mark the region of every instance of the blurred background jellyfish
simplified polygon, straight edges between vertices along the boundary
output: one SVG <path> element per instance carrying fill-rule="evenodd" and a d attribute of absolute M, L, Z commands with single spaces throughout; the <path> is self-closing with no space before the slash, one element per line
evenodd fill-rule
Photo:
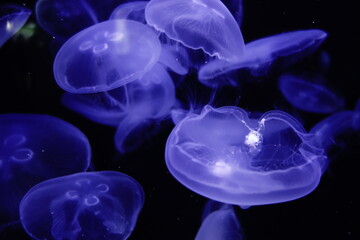
<path fill-rule="evenodd" d="M 360 98 L 359 98 L 356 105 L 354 112 L 353 122 L 353 126 L 355 130 L 360 131 Z"/>
<path fill-rule="evenodd" d="M 74 240 L 78 239 L 101 240 L 116 239 L 123 240 L 127 239 L 135 227 L 137 219 L 144 202 L 144 193 L 140 184 L 135 180 L 129 176 L 122 173 L 110 171 L 105 171 L 101 172 L 93 172 L 79 173 L 52 179 L 43 182 L 35 186 L 28 191 L 21 202 L 19 211 L 21 223 L 28 234 L 35 239 L 65 239 Z"/>
<path fill-rule="evenodd" d="M 326 114 L 336 112 L 344 107 L 344 100 L 340 97 L 321 84 L 314 82 L 311 78 L 303 77 L 299 75 L 289 74 L 284 74 L 280 77 L 278 82 L 279 88 L 282 94 L 291 105 L 301 110 L 309 112 Z"/>
<path fill-rule="evenodd" d="M 270 111 L 264 114 L 258 119 L 249 119 L 246 111 L 237 107 L 223 107 L 216 109 L 206 105 L 199 115 L 195 114 L 189 115 L 178 123 L 172 131 L 166 143 L 165 158 L 168 169 L 177 180 L 188 188 L 199 194 L 211 199 L 225 203 L 248 206 L 278 203 L 301 198 L 315 189 L 319 182 L 326 159 L 323 153 L 323 149 L 311 145 L 310 136 L 296 119 L 281 111 Z"/>
<path fill-rule="evenodd" d="M 82 30 L 93 25 L 108 19 L 114 8 L 124 1 L 122 0 L 104 0 L 100 1 L 94 0 L 37 0 L 35 11 L 38 24 L 47 32 L 51 35 L 62 40 L 65 40 Z"/>
<path fill-rule="evenodd" d="M 205 216 L 194 240 L 240 240 L 244 239 L 241 227 L 239 222 L 234 211 L 233 206 L 226 204 L 220 203 L 216 203 L 216 209 L 210 209 L 214 206 L 208 206 L 215 204 L 210 200 L 206 205 L 204 211 Z"/>
<path fill-rule="evenodd" d="M 353 123 L 355 115 L 355 111 L 345 110 L 331 115 L 319 122 L 311 128 L 310 132 L 313 136 L 312 140 L 314 145 L 323 148 L 327 151 L 333 146 L 337 144 L 336 142 L 336 138 L 343 134 L 349 132 L 354 131 L 354 125 Z"/>
<path fill-rule="evenodd" d="M 27 8 L 15 5 L 0 5 L 0 47 L 18 31 L 25 23 L 29 17 L 31 13 L 31 10 Z"/>
<path fill-rule="evenodd" d="M 201 82 L 206 85 L 224 85 L 220 82 L 217 82 L 216 76 L 217 77 L 232 71 L 249 71 L 251 75 L 256 77 L 268 74 L 271 69 L 279 68 L 283 69 L 297 62 L 315 51 L 327 37 L 327 33 L 321 30 L 315 29 L 308 30 L 301 30 L 283 33 L 256 40 L 245 45 L 245 51 L 244 56 L 237 61 L 233 62 L 224 61 L 220 59 L 215 59 L 204 65 L 199 69 L 198 77 Z"/>
<path fill-rule="evenodd" d="M 66 91 L 74 93 L 92 93 L 106 91 L 122 86 L 141 77 L 155 65 L 160 55 L 161 47 L 158 37 L 150 27 L 141 23 L 130 20 L 112 20 L 97 24 L 80 32 L 68 40 L 59 51 L 54 62 L 54 73 L 55 79 L 59 86 Z"/>
<path fill-rule="evenodd" d="M 129 2 L 121 4 L 113 10 L 112 14 L 110 15 L 109 20 L 120 19 L 127 19 L 137 21 L 146 24 L 145 15 L 145 8 L 148 3 L 148 1 L 131 1 L 133 2 Z"/>
<path fill-rule="evenodd" d="M 91 155 L 90 145 L 86 136 L 78 129 L 74 126 L 60 119 L 47 115 L 25 114 L 2 114 L 0 117 L 0 193 L 1 197 L 0 204 L 0 225 L 13 221 L 18 220 L 18 208 L 21 199 L 30 188 L 40 182 L 52 178 L 87 170 L 89 166 Z"/>
<path fill-rule="evenodd" d="M 146 7 L 145 12 L 145 17 L 148 24 L 157 30 L 166 34 L 169 38 L 179 42 L 192 49 L 201 49 L 210 56 L 214 56 L 227 61 L 234 61 L 240 59 L 244 53 L 244 43 L 241 31 L 236 21 L 224 4 L 219 0 L 170 0 L 166 1 L 158 0 L 151 0 Z"/>
<path fill-rule="evenodd" d="M 70 109 L 83 115 L 91 120 L 99 123 L 117 127 L 115 138 L 115 145 L 121 153 L 133 150 L 140 145 L 145 139 L 139 136 L 142 131 L 149 132 L 146 125 L 150 124 L 153 129 L 154 128 L 151 124 L 159 122 L 168 117 L 175 102 L 175 88 L 170 76 L 161 64 L 156 64 L 152 69 L 139 79 L 116 89 L 107 92 L 91 94 L 65 94 L 63 98 L 63 103 Z"/>

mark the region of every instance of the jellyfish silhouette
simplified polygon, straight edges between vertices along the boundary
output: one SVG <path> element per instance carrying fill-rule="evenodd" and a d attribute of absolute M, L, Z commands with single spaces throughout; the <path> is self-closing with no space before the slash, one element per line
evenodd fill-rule
<path fill-rule="evenodd" d="M 221 59 L 232 61 L 240 59 L 244 52 L 244 41 L 239 27 L 232 15 L 222 2 L 218 0 L 170 0 L 166 1 L 158 0 L 151 0 L 146 7 L 145 12 L 145 17 L 148 24 L 161 32 L 164 32 L 169 38 L 177 41 L 192 49 L 201 49 L 210 56 L 215 56 Z"/>
<path fill-rule="evenodd" d="M 313 144 L 325 149 L 327 151 L 334 145 L 336 144 L 336 138 L 342 134 L 349 132 L 354 130 L 354 123 L 353 125 L 355 115 L 355 111 L 344 110 L 331 115 L 319 122 L 310 130 L 310 134 L 313 134 L 313 139 L 312 137 Z"/>
<path fill-rule="evenodd" d="M 172 131 L 166 143 L 165 158 L 167 166 L 172 175 L 183 185 L 197 193 L 211 199 L 225 203 L 248 206 L 278 203 L 293 200 L 304 196 L 314 190 L 319 183 L 323 167 L 326 161 L 323 149 L 311 145 L 310 136 L 296 119 L 281 111 L 271 111 L 266 113 L 258 119 L 249 119 L 246 111 L 237 107 L 223 107 L 216 109 L 206 105 L 199 115 L 193 114 L 186 117 L 178 123 Z"/>
<path fill-rule="evenodd" d="M 284 97 L 295 107 L 304 111 L 317 113 L 321 113 L 325 114 L 332 113 L 339 110 L 344 107 L 344 100 L 324 86 L 316 83 L 307 78 L 291 74 L 283 74 L 279 79 L 279 88 Z"/>
<path fill-rule="evenodd" d="M 145 15 L 145 8 L 148 3 L 148 1 L 131 1 L 133 2 L 129 2 L 121 4 L 116 8 L 115 8 L 110 16 L 109 20 L 120 19 L 127 19 L 137 21 L 146 24 Z"/>
<path fill-rule="evenodd" d="M 27 9 L 27 8 L 15 5 L 0 5 L 0 47 L 19 30 L 25 23 L 31 14 L 31 10 Z"/>
<path fill-rule="evenodd" d="M 82 30 L 86 28 L 108 19 L 114 8 L 124 1 L 122 0 L 104 0 L 100 1 L 94 0 L 40 0 L 36 2 L 35 12 L 38 24 L 46 31 L 53 36 L 63 40 L 67 39 Z"/>
<path fill-rule="evenodd" d="M 218 209 L 212 209 L 208 212 L 210 208 L 209 205 L 213 205 L 213 203 L 210 199 L 210 203 L 211 204 L 207 203 L 204 210 L 206 217 L 204 218 L 200 228 L 199 229 L 195 238 L 195 240 L 240 240 L 244 239 L 243 236 L 240 224 L 236 216 L 234 211 L 233 206 L 227 204 L 219 203 L 215 204 Z"/>
<path fill-rule="evenodd" d="M 88 168 L 91 156 L 89 143 L 85 135 L 78 129 L 74 126 L 60 119 L 46 115 L 24 114 L 2 114 L 0 117 L 0 193 L 1 197 L 0 204 L 0 225 L 18 220 L 18 208 L 21 199 L 31 187 L 40 182 L 48 179 L 78 172 L 84 171 Z"/>
<path fill-rule="evenodd" d="M 21 222 L 26 232 L 35 239 L 67 239 L 71 240 L 80 239 L 89 239 L 98 240 L 117 239 L 122 240 L 127 239 L 135 227 L 138 215 L 143 205 L 144 199 L 144 195 L 143 190 L 139 183 L 132 178 L 122 173 L 110 171 L 94 172 L 78 173 L 48 180 L 38 184 L 29 190 L 22 200 L 19 209 Z"/>
<path fill-rule="evenodd" d="M 158 37 L 150 27 L 141 23 L 130 20 L 112 20 L 100 23 L 90 27 L 80 32 L 68 40 L 61 48 L 56 56 L 54 63 L 54 73 L 55 79 L 59 86 L 68 92 L 77 93 L 92 93 L 106 91 L 122 86 L 141 77 L 155 65 L 160 55 L 161 47 Z"/>
<path fill-rule="evenodd" d="M 354 129 L 358 131 L 360 130 L 360 99 L 358 99 L 355 109 L 354 108 L 353 124 Z"/>
<path fill-rule="evenodd" d="M 279 68 L 283 69 L 297 62 L 315 51 L 327 37 L 327 33 L 321 30 L 315 29 L 311 29 L 309 30 L 301 30 L 283 33 L 256 40 L 245 45 L 245 52 L 243 57 L 237 61 L 231 62 L 216 59 L 202 66 L 199 71 L 198 75 L 201 82 L 207 85 L 222 85 L 222 83 L 217 81 L 216 77 L 232 71 L 249 71 L 251 75 L 256 77 L 268 74 L 271 69 Z"/>
<path fill-rule="evenodd" d="M 63 97 L 63 103 L 69 108 L 83 115 L 91 120 L 99 123 L 117 127 L 115 135 L 115 145 L 120 152 L 126 152 L 136 149 L 146 139 L 138 137 L 141 131 L 149 131 L 145 126 L 154 122 L 158 122 L 170 115 L 170 111 L 175 102 L 175 88 L 171 78 L 162 65 L 156 64 L 152 69 L 139 79 L 116 89 L 107 92 L 91 94 L 65 94 Z M 133 139 L 136 141 L 129 141 Z"/>

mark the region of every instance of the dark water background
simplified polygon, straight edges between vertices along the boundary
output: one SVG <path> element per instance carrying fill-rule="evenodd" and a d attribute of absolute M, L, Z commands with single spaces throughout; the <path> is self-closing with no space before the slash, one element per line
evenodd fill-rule
<path fill-rule="evenodd" d="M 67 109 L 61 104 L 60 99 L 63 92 L 55 83 L 52 72 L 53 55 L 49 47 L 51 37 L 37 25 L 34 36 L 25 41 L 18 38 L 10 39 L 0 50 L 0 113 L 37 113 L 53 115 L 73 124 L 83 131 L 88 137 L 92 147 L 93 169 L 97 171 L 106 170 L 120 171 L 134 177 L 144 188 L 146 197 L 144 207 L 139 217 L 136 227 L 129 240 L 151 240 L 155 239 L 182 240 L 194 239 L 201 222 L 201 213 L 206 199 L 189 190 L 176 181 L 167 170 L 164 160 L 165 141 L 173 126 L 168 122 L 159 123 L 162 130 L 137 151 L 123 155 L 118 154 L 113 144 L 114 129 L 94 123 Z M 244 231 L 247 240 L 317 239 L 336 240 L 359 239 L 360 225 L 359 197 L 357 195 L 360 190 L 359 186 L 360 136 L 351 134 L 338 143 L 331 152 L 333 160 L 315 191 L 300 199 L 285 203 L 252 207 L 246 211 L 236 207 L 236 212 Z M 294 30 L 318 28 L 328 32 L 328 38 L 321 47 L 330 56 L 331 66 L 327 76 L 330 83 L 345 99 L 345 109 L 353 109 L 360 94 L 360 16 L 357 1 L 295 0 L 244 0 L 244 17 L 242 32 L 246 42 L 277 33 Z M 275 100 L 281 98 L 280 92 L 275 88 L 270 88 L 271 83 L 260 83 L 256 86 L 250 85 L 242 94 L 238 105 L 250 111 L 267 111 L 275 108 Z M 0 240 L 29 239 L 21 229 L 8 229 L 0 234 Z M 298 112 L 307 130 L 327 115 L 313 114 Z M 1 1 L 1 3 L 25 3 L 28 8 L 33 9 L 34 1 Z M 27 21 L 37 24 L 34 15 Z"/>

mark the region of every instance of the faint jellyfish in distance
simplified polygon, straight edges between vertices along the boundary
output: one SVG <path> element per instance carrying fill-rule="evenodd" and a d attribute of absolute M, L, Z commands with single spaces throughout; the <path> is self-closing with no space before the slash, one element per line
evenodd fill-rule
<path fill-rule="evenodd" d="M 245 45 L 244 56 L 236 62 L 229 62 L 218 59 L 213 60 L 201 67 L 198 74 L 199 80 L 204 84 L 210 86 L 219 86 L 227 84 L 218 81 L 218 76 L 229 73 L 232 71 L 246 71 L 250 72 L 250 75 L 257 77 L 267 75 L 271 69 L 280 68 L 278 69 L 283 69 L 297 62 L 315 51 L 327 37 L 327 33 L 321 30 L 315 29 L 311 29 L 307 30 L 300 30 L 283 33 L 263 38 L 250 42 Z"/>
<path fill-rule="evenodd" d="M 25 23 L 29 17 L 32 11 L 24 7 L 13 5 L 0 5 L 0 47 L 16 33 Z"/>
<path fill-rule="evenodd" d="M 24 195 L 31 187 L 40 182 L 48 179 L 78 172 L 85 171 L 89 166 L 91 155 L 90 145 L 85 135 L 78 129 L 74 126 L 60 119 L 46 115 L 24 114 L 1 114 L 0 119 L 0 193 L 2 197 L 0 203 L 0 225 L 18 220 L 18 208 L 21 199 Z"/>
<path fill-rule="evenodd" d="M 109 20 L 120 19 L 125 19 L 132 20 L 140 22 L 144 24 L 146 24 L 145 15 L 145 8 L 148 3 L 148 1 L 131 1 L 133 2 L 128 2 L 120 4 L 117 8 L 115 8 L 110 16 Z"/>
<path fill-rule="evenodd" d="M 237 107 L 222 107 L 216 109 L 206 105 L 201 113 L 189 115 L 179 122 L 172 131 L 166 143 L 165 158 L 167 166 L 172 175 L 181 183 L 190 189 L 199 194 L 214 200 L 226 203 L 249 207 L 250 206 L 277 203 L 293 200 L 305 196 L 316 188 L 319 182 L 326 159 L 323 153 L 323 149 L 311 145 L 310 136 L 296 119 L 281 111 L 271 111 L 264 114 L 258 119 L 249 119 L 246 111 Z"/>
<path fill-rule="evenodd" d="M 331 91 L 327 88 L 321 84 L 314 83 L 310 78 L 302 77 L 297 75 L 289 74 L 284 74 L 280 76 L 278 84 L 281 92 L 288 102 L 295 107 L 304 111 L 316 113 L 321 113 L 325 114 L 332 113 L 339 110 L 344 107 L 344 100 Z"/>
<path fill-rule="evenodd" d="M 91 93 L 107 91 L 124 85 L 141 77 L 155 65 L 160 55 L 161 47 L 158 37 L 150 27 L 141 23 L 130 20 L 111 20 L 94 25 L 80 32 L 65 42 L 56 56 L 54 63 L 54 73 L 55 79 L 59 86 L 66 91 L 74 93 Z"/>
<path fill-rule="evenodd" d="M 102 172 L 94 172 L 78 173 L 48 180 L 38 184 L 29 190 L 22 200 L 19 209 L 21 222 L 26 232 L 35 239 L 66 239 L 73 240 L 81 238 L 84 239 L 120 239 L 124 240 L 127 239 L 135 227 L 137 219 L 144 202 L 144 193 L 140 184 L 135 180 L 129 176 L 122 173 L 110 171 L 104 171 Z"/>
<path fill-rule="evenodd" d="M 210 56 L 214 56 L 227 61 L 234 61 L 240 59 L 244 53 L 244 41 L 239 27 L 232 15 L 222 2 L 218 0 L 211 0 L 207 1 L 199 0 L 170 0 L 166 1 L 158 0 L 151 0 L 146 7 L 145 12 L 145 17 L 148 24 L 157 30 L 166 34 L 169 38 L 179 42 L 192 49 L 201 49 Z"/>

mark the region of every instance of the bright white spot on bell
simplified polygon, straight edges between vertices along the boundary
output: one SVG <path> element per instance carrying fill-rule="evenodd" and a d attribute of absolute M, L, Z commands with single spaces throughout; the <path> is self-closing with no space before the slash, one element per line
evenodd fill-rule
<path fill-rule="evenodd" d="M 8 21 L 6 23 L 6 31 L 10 32 L 11 31 L 12 31 L 14 24 L 12 22 Z"/>
<path fill-rule="evenodd" d="M 218 176 L 222 176 L 229 175 L 232 171 L 232 167 L 230 165 L 223 161 L 217 161 L 212 167 L 212 173 Z"/>
<path fill-rule="evenodd" d="M 250 132 L 247 136 L 246 134 L 245 140 L 245 144 L 250 147 L 253 148 L 257 147 L 257 146 L 261 141 L 261 136 L 258 132 L 254 131 L 250 131 Z"/>

